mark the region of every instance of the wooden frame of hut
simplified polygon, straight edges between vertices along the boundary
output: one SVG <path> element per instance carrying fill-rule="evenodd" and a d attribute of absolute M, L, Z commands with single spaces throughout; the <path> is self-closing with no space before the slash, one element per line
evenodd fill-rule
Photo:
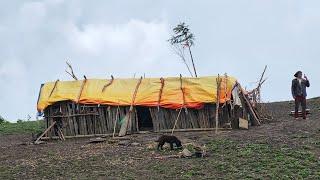
<path fill-rule="evenodd" d="M 111 78 L 107 80 L 97 79 L 88 79 L 72 81 L 59 81 L 46 83 L 41 86 L 37 105 L 38 111 L 43 112 L 47 130 L 43 134 L 47 139 L 58 135 L 52 127 L 57 118 L 62 119 L 62 126 L 61 131 L 65 138 L 72 137 L 100 136 L 105 135 L 122 136 L 128 134 L 138 133 L 142 131 L 164 132 L 185 131 L 194 131 L 239 128 L 239 120 L 245 120 L 250 125 L 260 125 L 259 116 L 250 103 L 245 92 L 235 78 L 226 76 L 214 76 L 195 78 L 183 78 L 180 74 L 180 77 L 174 78 L 162 78 L 118 79 Z M 57 112 L 62 112 L 58 116 Z"/>

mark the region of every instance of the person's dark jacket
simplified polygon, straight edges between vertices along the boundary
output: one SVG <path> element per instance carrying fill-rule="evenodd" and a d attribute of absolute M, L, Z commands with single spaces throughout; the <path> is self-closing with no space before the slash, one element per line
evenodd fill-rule
<path fill-rule="evenodd" d="M 310 85 L 310 84 L 309 80 L 302 79 L 300 84 L 298 79 L 297 78 L 292 80 L 292 88 L 291 86 L 292 96 L 295 97 L 300 96 L 307 97 L 307 95 L 306 88 L 311 86 Z"/>

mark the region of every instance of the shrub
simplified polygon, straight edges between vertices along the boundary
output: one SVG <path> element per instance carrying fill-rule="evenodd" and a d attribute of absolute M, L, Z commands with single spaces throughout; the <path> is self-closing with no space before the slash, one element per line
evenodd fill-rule
<path fill-rule="evenodd" d="M 0 124 L 7 122 L 6 121 L 1 115 L 0 118 Z"/>

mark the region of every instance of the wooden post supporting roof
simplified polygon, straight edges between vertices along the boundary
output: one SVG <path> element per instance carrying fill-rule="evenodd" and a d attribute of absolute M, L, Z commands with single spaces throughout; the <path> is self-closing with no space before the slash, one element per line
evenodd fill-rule
<path fill-rule="evenodd" d="M 181 73 L 180 76 L 180 88 L 182 93 L 183 103 L 182 101 L 182 106 L 185 110 L 186 114 L 187 112 L 186 103 L 185 96 L 185 92 L 183 86 L 183 81 Z"/>
<path fill-rule="evenodd" d="M 157 105 L 158 109 L 158 113 L 160 109 L 160 104 L 163 91 L 164 85 L 164 78 L 161 77 L 160 79 L 161 83 L 161 85 L 159 93 L 158 102 L 158 107 Z"/>
<path fill-rule="evenodd" d="M 218 133 L 219 119 L 219 113 L 220 97 L 220 90 L 222 79 L 221 80 L 219 73 L 216 81 L 217 85 L 217 93 L 216 97 L 217 95 L 216 102 L 216 107 L 215 122 L 215 131 L 216 135 Z"/>
<path fill-rule="evenodd" d="M 142 77 L 139 79 L 134 92 L 133 95 L 129 111 L 126 115 L 123 123 L 121 126 L 120 133 L 119 131 L 119 136 L 125 136 L 126 134 L 129 123 L 131 123 L 131 115 L 135 101 L 136 96 L 139 88 L 142 81 Z"/>
<path fill-rule="evenodd" d="M 118 104 L 116 112 L 116 116 L 114 122 L 113 133 L 112 137 L 114 138 L 115 136 L 116 126 L 119 119 L 118 119 L 120 111 L 120 109 L 119 104 Z"/>
<path fill-rule="evenodd" d="M 79 103 L 81 96 L 82 92 L 87 81 L 86 77 L 83 81 L 78 94 L 77 98 L 76 103 Z"/>

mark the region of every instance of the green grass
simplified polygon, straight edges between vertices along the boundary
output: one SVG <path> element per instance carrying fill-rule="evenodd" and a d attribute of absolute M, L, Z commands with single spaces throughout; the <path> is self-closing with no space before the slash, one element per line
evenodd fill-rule
<path fill-rule="evenodd" d="M 217 179 L 217 178 L 232 179 L 320 179 L 320 161 L 316 155 L 311 151 L 302 147 L 295 147 L 294 149 L 287 146 L 278 147 L 265 143 L 243 143 L 226 140 L 214 140 L 206 145 L 208 150 L 209 150 L 210 156 L 203 159 L 176 159 L 163 163 L 155 162 L 149 165 L 149 169 L 153 171 L 157 174 L 161 174 L 165 173 L 167 176 L 184 179 L 195 179 L 203 177 Z"/>
<path fill-rule="evenodd" d="M 158 160 L 147 158 L 139 162 L 130 161 L 130 156 L 123 155 L 122 158 L 110 156 L 107 152 L 105 156 L 98 154 L 93 154 L 79 159 L 78 156 L 61 157 L 57 151 L 49 151 L 41 157 L 32 173 L 35 173 L 39 180 L 48 178 L 55 179 L 66 177 L 73 179 L 85 178 L 97 179 L 100 177 L 111 177 L 125 179 L 141 179 L 141 175 L 147 179 L 320 179 L 320 162 L 313 152 L 301 147 L 292 148 L 287 146 L 282 146 L 264 143 L 248 143 L 225 140 L 213 140 L 206 145 L 210 157 L 202 158 L 189 158 Z M 16 166 L 0 164 L 0 177 L 6 177 L 6 179 L 19 176 L 19 172 L 24 169 L 29 169 L 31 166 L 24 164 L 17 164 Z M 141 153 L 140 157 L 145 157 L 143 153 L 149 153 L 142 150 L 136 153 Z"/>
<path fill-rule="evenodd" d="M 16 123 L 12 123 L 6 122 L 0 124 L 0 134 L 4 135 L 15 134 L 21 134 L 34 133 L 38 133 L 44 130 L 44 121 L 39 120 L 41 121 L 39 121 L 24 121 Z"/>
<path fill-rule="evenodd" d="M 288 146 L 275 147 L 269 144 L 260 144 L 256 143 L 242 144 L 227 140 L 217 140 L 208 144 L 209 149 L 214 153 L 213 157 L 210 161 L 212 166 L 220 171 L 230 177 L 243 178 L 259 178 L 263 179 L 268 178 L 274 179 L 275 178 L 291 179 L 320 178 L 320 162 L 314 153 L 302 147 L 289 148 Z"/>

